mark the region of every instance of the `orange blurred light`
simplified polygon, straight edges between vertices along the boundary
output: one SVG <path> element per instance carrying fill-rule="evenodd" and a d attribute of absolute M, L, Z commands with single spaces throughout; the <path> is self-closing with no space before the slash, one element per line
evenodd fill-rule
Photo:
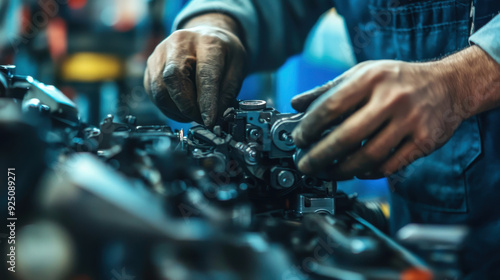
<path fill-rule="evenodd" d="M 405 270 L 401 275 L 401 280 L 431 280 L 433 279 L 433 275 L 430 271 L 422 269 L 416 268 L 412 268 Z"/>
<path fill-rule="evenodd" d="M 115 30 L 119 31 L 120 32 L 125 32 L 130 30 L 134 28 L 136 24 L 137 23 L 133 20 L 135 19 L 126 18 L 125 19 L 121 19 L 113 26 Z"/>
<path fill-rule="evenodd" d="M 47 29 L 47 33 L 50 53 L 53 60 L 56 61 L 65 55 L 67 51 L 67 29 L 65 21 L 61 18 L 54 18 L 49 24 Z"/>
<path fill-rule="evenodd" d="M 69 0 L 68 2 L 68 6 L 72 9 L 80 9 L 84 7 L 86 5 L 87 1 L 88 0 Z"/>

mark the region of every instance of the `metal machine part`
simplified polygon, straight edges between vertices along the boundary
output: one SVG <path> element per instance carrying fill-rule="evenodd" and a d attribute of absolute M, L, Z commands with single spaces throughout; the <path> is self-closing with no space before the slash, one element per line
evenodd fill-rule
<path fill-rule="evenodd" d="M 428 276 L 429 267 L 357 215 L 360 203 L 356 198 L 337 191 L 335 183 L 315 177 L 306 176 L 298 171 L 293 160 L 296 149 L 290 139 L 291 132 L 301 118 L 301 114 L 282 114 L 261 101 L 240 102 L 240 106 L 227 111 L 222 121 L 212 129 L 201 126 L 191 128 L 186 134 L 164 125 L 137 126 L 134 116 L 129 116 L 121 121 L 109 114 L 98 127 L 85 124 L 74 118 L 75 109 L 64 102 L 51 103 L 46 100 L 57 100 L 50 87 L 40 87 L 37 95 L 29 95 L 26 90 L 11 91 L 12 76 L 4 75 L 8 90 L 1 93 L 0 106 L 5 106 L 5 111 L 0 111 L 0 128 L 6 128 L 18 139 L 43 135 L 36 143 L 19 141 L 11 153 L 30 149 L 40 152 L 18 160 L 29 173 L 38 170 L 40 165 L 29 165 L 35 156 L 38 162 L 49 157 L 42 180 L 19 184 L 19 193 L 36 194 L 33 205 L 24 201 L 19 205 L 30 205 L 32 211 L 61 225 L 71 236 L 80 261 L 70 274 L 87 273 L 89 278 L 100 279 L 110 274 L 110 255 L 120 255 L 115 252 L 102 253 L 119 243 L 125 253 L 122 259 L 114 258 L 113 268 L 131 266 L 138 279 L 370 279 L 401 279 L 404 271 L 417 270 Z M 18 126 L 28 116 L 39 121 Z M 62 114 L 53 113 L 52 108 L 62 108 Z M 51 125 L 34 125 L 43 120 Z M 12 163 L 1 159 L 2 166 Z"/>
<path fill-rule="evenodd" d="M 298 206 L 298 213 L 303 214 L 314 213 L 335 214 L 335 202 L 334 197 L 318 197 L 314 195 L 308 194 L 301 194 L 298 201 L 299 205 Z"/>
<path fill-rule="evenodd" d="M 284 188 L 288 188 L 294 185 L 295 181 L 295 178 L 293 173 L 291 172 L 293 171 L 285 170 L 280 170 L 277 176 L 278 185 L 279 185 Z"/>
<path fill-rule="evenodd" d="M 0 66 L 1 85 L 0 86 L 0 97 L 23 99 L 24 108 L 32 108 L 47 112 L 53 120 L 73 127 L 79 125 L 79 117 L 78 110 L 73 102 L 60 91 L 53 86 L 44 84 L 36 80 L 29 76 L 23 76 L 15 75 L 16 66 L 10 65 L 5 66 Z"/>
<path fill-rule="evenodd" d="M 335 187 L 335 182 L 329 182 L 316 178 L 312 178 L 300 173 L 294 164 L 293 157 L 296 149 L 291 136 L 292 131 L 300 121 L 302 114 L 283 114 L 272 108 L 265 108 L 267 102 L 260 100 L 239 101 L 239 106 L 226 110 L 222 120 L 212 130 L 200 125 L 189 130 L 187 148 L 200 161 L 230 161 L 236 164 L 241 171 L 228 177 L 233 182 L 245 181 L 249 186 L 249 194 L 256 199 L 263 199 L 276 198 L 268 203 L 275 204 L 277 209 L 288 203 L 290 210 L 301 212 L 297 203 L 290 204 L 286 201 L 297 201 L 300 194 L 305 193 L 315 194 L 319 197 L 331 197 L 335 192 L 326 185 Z"/>
<path fill-rule="evenodd" d="M 295 146 L 292 136 L 291 138 L 291 133 L 301 120 L 302 114 L 299 114 L 288 118 L 284 118 L 279 120 L 274 123 L 271 129 L 271 133 L 273 142 L 276 147 L 281 150 L 286 152 L 295 150 Z"/>
<path fill-rule="evenodd" d="M 242 101 L 239 103 L 240 109 L 247 111 L 250 111 L 261 110 L 265 109 L 267 104 L 265 101 L 261 100 L 245 100 L 247 101 Z"/>

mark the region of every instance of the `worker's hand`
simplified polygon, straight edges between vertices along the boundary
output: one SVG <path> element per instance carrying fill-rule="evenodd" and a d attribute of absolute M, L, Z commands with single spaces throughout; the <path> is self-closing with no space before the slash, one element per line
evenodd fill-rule
<path fill-rule="evenodd" d="M 158 46 L 148 60 L 144 81 L 145 88 L 153 102 L 161 109 L 164 114 L 175 120 L 184 122 L 195 121 L 209 126 L 213 126 L 218 115 L 222 114 L 237 96 L 245 75 L 246 53 L 243 45 L 237 35 L 237 25 L 230 17 L 220 14 L 208 14 L 193 19 L 186 24 L 183 29 L 174 32 Z"/>
<path fill-rule="evenodd" d="M 430 153 L 447 142 L 462 121 L 470 116 L 470 112 L 463 110 L 462 97 L 466 89 L 460 88 L 466 78 L 459 77 L 457 67 L 448 60 L 425 63 L 412 63 L 386 60 L 366 62 L 356 66 L 338 79 L 342 83 L 334 82 L 324 87 L 298 97 L 292 102 L 297 110 L 302 110 L 309 106 L 307 113 L 292 135 L 297 147 L 307 147 L 318 141 L 298 164 L 299 169 L 306 174 L 328 171 L 335 179 L 346 179 L 355 176 L 362 178 L 380 177 L 391 174 L 419 158 Z M 353 111 L 350 116 L 331 132 L 321 139 L 323 132 L 331 127 L 339 117 Z M 310 107 L 311 101 L 321 95 Z"/>
<path fill-rule="evenodd" d="M 358 64 L 342 74 L 336 78 L 322 85 L 305 92 L 298 95 L 294 96 L 291 102 L 292 107 L 299 112 L 305 112 L 313 102 L 321 102 L 322 98 L 318 98 L 332 89 L 337 87 L 345 80 L 358 70 L 363 64 Z"/>

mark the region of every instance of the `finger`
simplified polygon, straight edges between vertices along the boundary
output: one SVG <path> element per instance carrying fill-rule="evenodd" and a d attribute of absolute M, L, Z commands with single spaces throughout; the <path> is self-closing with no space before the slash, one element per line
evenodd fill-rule
<path fill-rule="evenodd" d="M 386 176 L 382 173 L 377 171 L 372 171 L 356 176 L 356 178 L 361 179 L 372 179 L 370 180 L 376 179 L 380 179 L 385 177 Z"/>
<path fill-rule="evenodd" d="M 217 110 L 217 116 L 221 116 L 228 107 L 232 106 L 235 102 L 238 95 L 241 89 L 244 78 L 246 71 L 244 60 L 240 58 L 234 58 L 231 62 L 228 69 L 225 74 L 222 83 L 220 99 Z"/>
<path fill-rule="evenodd" d="M 151 93 L 151 78 L 150 71 L 148 67 L 147 66 L 144 75 L 143 84 L 146 92 L 149 96 Z"/>
<path fill-rule="evenodd" d="M 223 75 L 225 55 L 220 47 L 216 46 L 208 46 L 198 50 L 198 55 L 197 53 L 198 61 L 196 67 L 196 80 L 198 104 L 201 112 L 201 116 L 204 124 L 209 127 L 213 126 L 217 117 L 221 82 Z"/>
<path fill-rule="evenodd" d="M 321 86 L 319 86 L 310 90 L 300 94 L 292 98 L 291 103 L 292 107 L 299 112 L 305 112 L 312 102 L 329 90 L 339 84 L 345 76 L 340 76 L 335 79 L 328 82 Z"/>
<path fill-rule="evenodd" d="M 145 72 L 144 83 L 145 88 L 148 95 L 152 102 L 168 117 L 177 121 L 183 122 L 187 122 L 192 121 L 183 115 L 179 110 L 169 95 L 162 77 L 162 72 L 163 66 L 159 65 L 163 63 L 163 59 L 159 59 L 159 57 L 164 55 L 164 52 L 158 51 L 160 55 L 152 55 L 148 60 L 148 66 Z"/>
<path fill-rule="evenodd" d="M 196 101 L 197 100 L 194 82 L 196 59 L 192 54 L 191 50 L 183 48 L 172 48 L 172 51 L 169 51 L 166 64 L 162 76 L 169 94 L 169 95 L 181 113 L 191 119 L 199 122 L 201 121 L 199 108 Z"/>
<path fill-rule="evenodd" d="M 334 88 L 330 90 L 313 103 L 303 119 L 293 132 L 292 136 L 295 142 L 298 147 L 306 147 L 316 140 L 320 138 L 322 132 L 330 127 L 336 119 L 356 107 L 366 99 L 371 89 L 370 79 L 359 79 L 360 75 L 356 75 L 342 83 L 338 88 Z"/>
<path fill-rule="evenodd" d="M 152 100 L 160 110 L 164 114 L 168 117 L 176 121 L 181 122 L 190 122 L 193 120 L 181 113 L 173 101 L 170 97 L 167 91 L 157 91 L 157 93 Z M 153 88 L 158 87 L 158 83 L 153 82 L 152 85 Z"/>
<path fill-rule="evenodd" d="M 379 169 L 379 171 L 385 175 L 388 176 L 396 172 L 401 170 L 408 165 L 419 158 L 425 156 L 425 153 L 422 151 L 414 140 L 409 140 L 402 144 L 401 146 L 392 156 L 383 163 Z"/>
<path fill-rule="evenodd" d="M 407 134 L 406 128 L 396 121 L 392 121 L 362 147 L 344 161 L 338 164 L 336 172 L 348 176 L 371 176 L 369 171 L 376 170 L 378 169 L 384 160 L 386 160 L 404 138 Z"/>
<path fill-rule="evenodd" d="M 327 92 L 329 90 L 339 85 L 349 77 L 356 71 L 363 67 L 363 64 L 358 64 L 342 74 L 336 78 L 326 83 L 325 84 L 298 95 L 291 99 L 291 103 L 292 107 L 299 112 L 305 112 L 312 103 L 314 101 L 320 96 Z"/>
<path fill-rule="evenodd" d="M 347 119 L 339 126 L 335 129 L 325 138 L 312 148 L 309 153 L 304 156 L 298 164 L 299 169 L 306 174 L 311 174 L 315 170 L 320 170 L 325 166 L 346 156 L 354 149 L 359 146 L 362 141 L 374 133 L 388 118 L 389 112 L 368 104 Z"/>

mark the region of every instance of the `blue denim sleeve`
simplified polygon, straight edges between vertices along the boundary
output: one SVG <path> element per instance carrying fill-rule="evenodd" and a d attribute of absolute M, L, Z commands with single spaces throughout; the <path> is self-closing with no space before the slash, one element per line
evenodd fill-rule
<path fill-rule="evenodd" d="M 187 20 L 198 15 L 213 12 L 226 14 L 238 21 L 243 30 L 243 40 L 251 59 L 251 72 L 275 69 L 285 62 L 288 57 L 302 51 L 308 33 L 320 16 L 326 11 L 333 6 L 333 1 L 325 0 L 203 0 L 192 0 L 181 12 L 174 21 L 173 30 L 179 29 Z"/>
<path fill-rule="evenodd" d="M 470 42 L 475 44 L 482 48 L 485 51 L 494 59 L 500 64 L 500 15 L 497 15 L 489 22 L 470 37 L 469 40 Z"/>

